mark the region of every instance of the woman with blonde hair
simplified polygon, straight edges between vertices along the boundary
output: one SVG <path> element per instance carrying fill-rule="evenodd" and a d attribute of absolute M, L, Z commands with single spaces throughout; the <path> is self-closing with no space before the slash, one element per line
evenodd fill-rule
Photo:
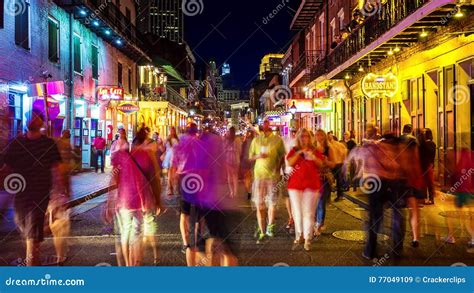
<path fill-rule="evenodd" d="M 317 203 L 319 199 L 319 191 L 321 186 L 320 177 L 320 169 L 323 163 L 323 156 L 313 144 L 313 137 L 307 129 L 302 129 L 297 133 L 296 144 L 290 151 L 287 156 L 288 163 L 293 168 L 288 181 L 288 188 L 292 209 L 295 226 L 295 239 L 293 249 L 297 248 L 302 244 L 304 238 L 304 250 L 309 251 L 311 248 L 311 241 L 313 237 L 313 229 L 315 218 L 315 214 Z"/>

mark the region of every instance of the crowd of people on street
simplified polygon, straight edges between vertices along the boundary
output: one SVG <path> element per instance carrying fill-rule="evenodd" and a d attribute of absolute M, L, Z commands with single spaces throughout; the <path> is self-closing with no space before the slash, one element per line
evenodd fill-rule
<path fill-rule="evenodd" d="M 258 129 L 251 127 L 240 136 L 235 127 L 229 128 L 224 138 L 217 133 L 210 122 L 200 126 L 190 121 L 182 134 L 172 127 L 168 137 L 163 139 L 144 125 L 138 131 L 132 142 L 128 142 L 125 130 L 121 128 L 109 148 L 112 168 L 110 189 L 103 213 L 104 220 L 115 227 L 117 262 L 119 266 L 138 266 L 143 264 L 145 248 L 149 245 L 153 252 L 154 265 L 159 265 L 158 236 L 159 217 L 164 208 L 163 197 L 178 199 L 180 208 L 179 228 L 182 238 L 182 251 L 189 266 L 233 266 L 238 264 L 229 214 L 236 209 L 234 198 L 248 198 L 256 214 L 256 245 L 266 245 L 280 230 L 275 227 L 279 203 L 284 201 L 288 220 L 285 229 L 294 236 L 292 250 L 313 250 L 314 243 L 326 229 L 326 208 L 335 192 L 334 202 L 340 202 L 350 189 L 359 190 L 368 196 L 368 218 L 365 224 L 367 234 L 363 257 L 370 260 L 377 257 L 377 236 L 383 226 L 384 209 L 388 207 L 392 210 L 391 229 L 391 255 L 398 258 L 402 255 L 405 230 L 403 208 L 408 208 L 412 236 L 411 245 L 416 248 L 420 245 L 419 218 L 419 204 L 432 205 L 437 201 L 434 178 L 436 147 L 431 129 L 414 130 L 411 125 L 405 125 L 401 137 L 390 131 L 382 133 L 374 125 L 368 125 L 361 145 L 356 144 L 354 132 L 346 131 L 340 141 L 333 133 L 322 130 L 293 129 L 284 137 L 265 120 Z M 26 242 L 26 265 L 40 265 L 40 244 L 44 238 L 44 227 L 48 226 L 53 233 L 58 265 L 67 261 L 67 244 L 65 240 L 70 232 L 70 217 L 67 203 L 71 198 L 70 174 L 73 157 L 70 142 L 70 133 L 67 129 L 59 140 L 55 141 L 41 134 L 44 121 L 41 113 L 33 111 L 26 134 L 18 137 L 11 142 L 4 156 L 5 164 L 15 173 L 21 174 L 26 180 L 25 189 L 16 194 L 14 201 L 15 220 Z M 472 150 L 464 148 L 444 167 L 450 170 L 450 193 L 454 195 L 456 207 L 466 212 L 463 220 L 471 238 L 468 242 L 468 252 L 474 252 L 474 217 L 472 213 L 474 160 Z M 104 172 L 104 157 L 108 149 L 104 139 L 99 136 L 92 142 L 96 159 L 95 170 Z M 452 222 L 445 242 L 455 243 Z M 243 188 L 239 188 L 240 178 Z"/>

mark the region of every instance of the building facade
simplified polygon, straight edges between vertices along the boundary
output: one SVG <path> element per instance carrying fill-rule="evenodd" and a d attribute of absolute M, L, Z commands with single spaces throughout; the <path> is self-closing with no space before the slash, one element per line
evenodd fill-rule
<path fill-rule="evenodd" d="M 139 27 L 142 32 L 147 33 L 182 44 L 184 40 L 184 17 L 182 9 L 182 1 L 176 0 L 154 0 L 150 1 L 141 1 L 139 8 L 139 13 L 138 17 Z"/>
<path fill-rule="evenodd" d="M 474 126 L 472 115 L 474 111 L 472 100 L 474 57 L 472 53 L 474 44 L 472 1 L 426 0 L 417 0 L 355 1 L 333 1 L 332 5 L 323 5 L 322 1 L 303 1 L 291 27 L 300 31 L 291 48 L 299 47 L 298 52 L 292 51 L 293 68 L 289 68 L 290 85 L 294 93 L 304 93 L 304 98 L 313 101 L 314 110 L 302 125 L 313 129 L 320 128 L 333 131 L 340 138 L 345 131 L 355 130 L 357 141 L 361 141 L 368 125 L 375 125 L 381 133 L 391 131 L 400 134 L 403 125 L 412 124 L 415 129 L 429 128 L 433 131 L 434 141 L 438 148 L 436 164 L 437 178 L 441 184 L 445 184 L 449 176 L 444 166 L 455 157 L 456 150 L 463 148 L 473 148 Z M 311 6 L 308 2 L 321 4 Z M 304 40 L 305 50 L 301 49 Z M 303 64 L 298 67 L 293 64 Z"/>
<path fill-rule="evenodd" d="M 6 107 L 2 107 L 2 127 L 7 128 L 8 137 L 2 132 L 2 144 L 24 130 L 31 110 L 37 108 L 43 111 L 49 120 L 48 131 L 51 136 L 58 137 L 63 129 L 71 129 L 72 143 L 81 159 L 78 165 L 84 168 L 91 168 L 92 160 L 91 144 L 94 138 L 100 134 L 110 142 L 118 128 L 126 129 L 129 139 L 133 137 L 137 124 L 136 114 L 120 112 L 117 108 L 122 102 L 135 102 L 138 98 L 138 72 L 137 60 L 151 60 L 141 49 L 141 45 L 135 26 L 135 1 L 121 1 L 120 7 L 109 1 L 86 1 L 81 5 L 70 5 L 69 1 L 25 1 L 26 5 L 13 12 L 4 11 L 4 25 L 0 32 L 1 44 L 0 51 L 10 53 L 9 57 L 0 61 L 0 78 L 2 82 L 2 91 L 0 98 Z"/>

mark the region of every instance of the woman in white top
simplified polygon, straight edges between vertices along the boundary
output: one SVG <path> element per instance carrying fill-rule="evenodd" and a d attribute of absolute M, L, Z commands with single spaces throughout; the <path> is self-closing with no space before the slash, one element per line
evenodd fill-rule
<path fill-rule="evenodd" d="M 166 148 L 165 152 L 162 157 L 162 164 L 163 172 L 167 175 L 169 170 L 172 166 L 171 165 L 174 149 L 179 142 L 179 140 L 175 127 L 170 128 L 170 134 L 167 139 L 166 142 L 165 148 Z M 170 196 L 176 194 L 178 190 L 176 190 L 176 185 L 177 186 L 176 182 L 173 182 L 173 176 L 168 176 L 168 193 L 167 191 L 168 196 Z"/>

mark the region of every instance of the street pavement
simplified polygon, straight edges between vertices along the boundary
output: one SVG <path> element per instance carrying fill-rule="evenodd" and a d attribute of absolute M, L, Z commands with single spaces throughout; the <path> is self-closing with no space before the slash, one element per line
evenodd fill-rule
<path fill-rule="evenodd" d="M 256 225 L 256 217 L 240 186 L 241 196 L 232 203 L 236 208 L 228 218 L 231 233 L 230 240 L 241 265 L 246 266 L 356 266 L 425 265 L 429 266 L 474 265 L 474 255 L 466 252 L 467 236 L 461 227 L 457 229 L 457 245 L 446 244 L 433 232 L 437 229 L 423 231 L 425 224 L 422 225 L 422 235 L 420 247 L 414 249 L 410 245 L 411 238 L 408 231 L 405 240 L 404 258 L 397 259 L 390 257 L 390 240 L 380 240 L 379 257 L 376 261 L 368 261 L 362 258 L 363 239 L 343 240 L 334 236 L 345 230 L 350 235 L 359 235 L 363 229 L 365 211 L 362 205 L 354 200 L 349 200 L 351 196 L 361 198 L 360 193 L 346 194 L 346 199 L 340 202 L 330 202 L 328 207 L 326 227 L 322 235 L 314 241 L 312 251 L 306 252 L 301 249 L 296 251 L 292 250 L 292 236 L 285 229 L 287 214 L 282 200 L 279 206 L 276 223 L 277 229 L 276 236 L 263 245 L 257 245 L 253 236 Z M 103 195 L 88 201 L 74 208 L 72 212 L 72 234 L 69 240 L 70 247 L 66 266 L 116 266 L 114 242 L 117 238 L 113 233 L 113 228 L 102 221 L 102 209 L 107 195 Z M 171 200 L 164 196 L 165 207 L 158 219 L 159 230 L 158 237 L 160 253 L 159 266 L 185 266 L 185 258 L 181 251 L 181 237 L 179 231 L 179 210 L 176 199 Z M 0 236 L 0 265 L 6 266 L 20 264 L 24 253 L 24 246 L 17 233 Z M 101 174 L 83 174 L 77 186 L 78 190 L 89 191 L 97 189 L 83 184 L 107 183 L 107 179 L 98 180 Z M 46 263 L 55 254 L 50 234 L 42 245 L 42 251 Z M 150 247 L 146 247 L 144 265 L 152 265 L 153 261 Z M 428 226 L 437 228 L 441 236 L 446 234 L 445 227 L 433 220 Z M 387 220 L 381 233 L 390 235 L 389 222 Z M 422 211 L 428 211 L 425 206 Z M 434 210 L 438 207 L 429 207 Z"/>

